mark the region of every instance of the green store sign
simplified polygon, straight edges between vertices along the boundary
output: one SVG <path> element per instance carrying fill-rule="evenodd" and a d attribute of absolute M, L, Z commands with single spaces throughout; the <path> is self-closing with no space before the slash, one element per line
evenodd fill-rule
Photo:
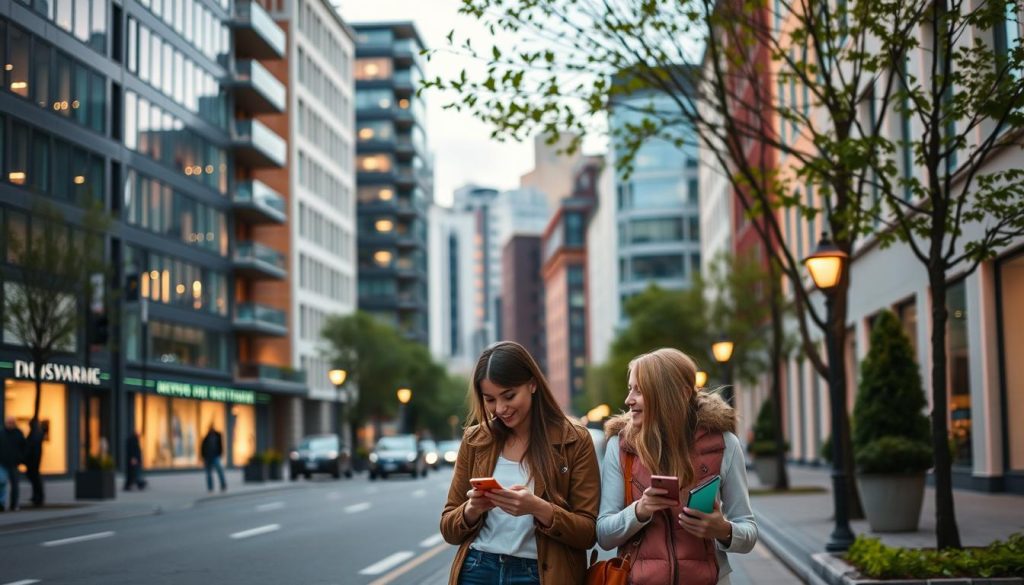
<path fill-rule="evenodd" d="M 156 394 L 169 397 L 226 402 L 241 404 L 254 404 L 258 401 L 261 402 L 254 391 L 242 390 L 228 387 L 163 380 L 147 380 L 146 387 L 154 390 Z M 142 381 L 137 378 L 126 378 L 124 383 L 135 386 L 143 386 Z"/>

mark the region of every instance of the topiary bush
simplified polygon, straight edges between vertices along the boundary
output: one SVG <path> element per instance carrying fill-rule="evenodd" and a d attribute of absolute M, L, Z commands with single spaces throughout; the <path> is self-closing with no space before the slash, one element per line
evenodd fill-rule
<path fill-rule="evenodd" d="M 776 441 L 776 433 L 773 419 L 772 402 L 770 398 L 763 401 L 753 428 L 753 440 L 748 448 L 751 454 L 755 456 L 771 456 L 777 454 Z M 788 451 L 789 447 L 788 443 L 784 443 L 784 450 Z"/>
<path fill-rule="evenodd" d="M 912 348 L 897 318 L 892 312 L 884 311 L 876 318 L 870 337 L 870 349 L 862 365 L 860 387 L 856 398 L 853 416 L 855 423 L 852 429 L 853 448 L 858 470 L 863 473 L 903 473 L 924 471 L 932 466 L 929 420 L 923 412 L 926 404 L 919 370 L 914 359 Z"/>

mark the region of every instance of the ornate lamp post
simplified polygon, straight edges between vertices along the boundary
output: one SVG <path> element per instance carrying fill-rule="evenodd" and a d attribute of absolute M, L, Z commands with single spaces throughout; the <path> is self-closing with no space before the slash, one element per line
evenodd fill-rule
<path fill-rule="evenodd" d="M 335 430 L 342 438 L 342 444 L 346 446 L 350 437 L 348 430 L 347 408 L 351 394 L 341 388 L 347 378 L 347 371 L 343 369 L 338 368 L 329 370 L 328 375 L 329 380 L 336 389 L 340 403 L 335 410 Z"/>
<path fill-rule="evenodd" d="M 399 388 L 396 393 L 400 404 L 398 420 L 399 433 L 406 433 L 410 431 L 407 428 L 407 406 L 412 397 L 412 390 L 408 388 Z"/>
<path fill-rule="evenodd" d="M 734 342 L 723 337 L 712 343 L 712 354 L 716 362 L 721 363 L 723 372 L 724 394 L 726 401 L 733 407 L 735 402 L 731 368 L 729 363 L 734 351 Z"/>
<path fill-rule="evenodd" d="M 832 474 L 835 525 L 826 547 L 828 551 L 846 551 L 855 539 L 849 523 L 848 509 L 847 479 L 844 466 L 847 455 L 842 439 L 845 421 L 846 395 L 845 381 L 839 379 L 839 370 L 835 367 L 843 358 L 834 333 L 831 329 L 826 333 L 827 356 L 829 367 L 830 410 L 832 434 Z M 827 322 L 832 325 L 836 290 L 841 281 L 848 255 L 833 244 L 827 234 L 823 234 L 814 252 L 803 261 L 816 286 L 826 296 Z"/>

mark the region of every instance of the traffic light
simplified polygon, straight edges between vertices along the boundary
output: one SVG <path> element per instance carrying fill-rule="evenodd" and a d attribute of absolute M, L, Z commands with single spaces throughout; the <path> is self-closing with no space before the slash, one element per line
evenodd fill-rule
<path fill-rule="evenodd" d="M 125 287 L 125 300 L 128 302 L 135 302 L 139 300 L 139 275 L 135 273 L 127 275 Z"/>

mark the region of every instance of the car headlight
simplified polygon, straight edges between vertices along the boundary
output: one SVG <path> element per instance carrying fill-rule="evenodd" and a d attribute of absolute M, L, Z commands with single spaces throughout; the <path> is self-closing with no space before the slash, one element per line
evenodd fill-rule
<path fill-rule="evenodd" d="M 378 459 L 378 455 L 375 453 L 371 453 L 369 456 L 369 457 L 370 462 L 376 462 Z"/>
<path fill-rule="evenodd" d="M 418 455 L 410 453 L 412 454 L 407 455 L 407 461 L 412 462 L 416 460 Z"/>
<path fill-rule="evenodd" d="M 438 458 L 437 454 L 432 452 L 433 453 L 428 453 L 426 456 L 426 462 L 431 465 L 436 463 L 438 459 Z"/>
<path fill-rule="evenodd" d="M 292 460 L 298 460 L 299 458 L 299 453 L 296 451 L 291 451 L 289 454 L 289 458 Z"/>
<path fill-rule="evenodd" d="M 457 453 L 453 451 L 449 451 L 444 454 L 444 458 L 446 462 L 453 463 L 456 461 L 457 457 Z"/>
<path fill-rule="evenodd" d="M 338 452 L 336 451 L 328 451 L 327 454 L 327 458 L 330 459 L 334 459 L 338 456 Z"/>

